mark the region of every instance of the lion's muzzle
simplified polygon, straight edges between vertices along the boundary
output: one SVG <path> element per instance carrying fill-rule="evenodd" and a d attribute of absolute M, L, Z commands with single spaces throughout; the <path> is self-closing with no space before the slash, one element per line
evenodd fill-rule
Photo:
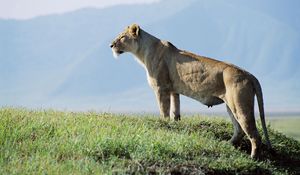
<path fill-rule="evenodd" d="M 112 49 L 113 55 L 116 59 L 120 54 L 124 53 L 124 51 L 120 50 L 116 43 L 114 42 L 110 44 L 110 48 Z"/>

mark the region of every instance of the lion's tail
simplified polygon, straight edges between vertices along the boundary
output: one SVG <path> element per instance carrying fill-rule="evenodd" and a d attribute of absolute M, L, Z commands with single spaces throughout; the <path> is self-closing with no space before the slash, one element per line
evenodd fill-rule
<path fill-rule="evenodd" d="M 263 98 L 262 89 L 260 84 L 258 80 L 253 76 L 253 81 L 255 82 L 253 82 L 255 90 L 255 93 L 257 98 L 259 110 L 261 122 L 262 123 L 262 127 L 266 140 L 268 148 L 272 149 L 271 144 L 269 138 L 269 136 L 267 130 L 265 119 L 264 107 Z"/>

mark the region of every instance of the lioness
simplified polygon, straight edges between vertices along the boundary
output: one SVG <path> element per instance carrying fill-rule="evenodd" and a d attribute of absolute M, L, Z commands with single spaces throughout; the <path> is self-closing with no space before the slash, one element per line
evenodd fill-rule
<path fill-rule="evenodd" d="M 180 109 L 179 94 L 181 94 L 195 99 L 209 107 L 225 102 L 229 114 L 234 125 L 234 133 L 230 141 L 233 144 L 237 144 L 241 139 L 245 132 L 251 142 L 252 149 L 251 152 L 251 157 L 256 157 L 261 143 L 261 139 L 255 124 L 254 109 L 254 96 L 257 96 L 260 115 L 262 126 L 268 146 L 271 147 L 265 122 L 262 91 L 261 87 L 257 79 L 252 75 L 246 71 L 234 65 L 206 57 L 196 55 L 187 51 L 181 50 L 177 48 L 168 41 L 163 41 L 142 30 L 138 25 L 134 24 L 125 29 L 110 45 L 115 57 L 125 52 L 130 52 L 135 56 L 137 60 L 145 69 L 147 73 L 148 82 L 154 91 L 159 105 L 161 117 L 179 120 L 180 118 Z"/>

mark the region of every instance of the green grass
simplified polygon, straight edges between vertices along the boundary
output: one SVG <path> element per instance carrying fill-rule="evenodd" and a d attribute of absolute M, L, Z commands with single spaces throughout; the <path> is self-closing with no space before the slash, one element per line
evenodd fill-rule
<path fill-rule="evenodd" d="M 264 149 L 262 159 L 253 161 L 249 156 L 250 144 L 245 137 L 238 149 L 231 146 L 227 141 L 232 136 L 232 124 L 222 118 L 207 118 L 199 116 L 191 117 L 185 117 L 179 122 L 169 122 L 161 120 L 156 116 L 143 117 L 90 112 L 84 113 L 62 112 L 50 110 L 34 111 L 23 109 L 1 108 L 0 113 L 0 174 L 134 174 L 199 174 L 203 173 L 211 174 L 299 174 L 300 146 L 299 142 L 275 131 L 270 130 L 270 137 L 274 150 Z"/>
<path fill-rule="evenodd" d="M 269 122 L 272 128 L 274 128 L 279 131 L 283 133 L 296 139 L 296 140 L 300 141 L 300 117 L 279 117 L 281 118 L 276 118 L 269 120 Z"/>

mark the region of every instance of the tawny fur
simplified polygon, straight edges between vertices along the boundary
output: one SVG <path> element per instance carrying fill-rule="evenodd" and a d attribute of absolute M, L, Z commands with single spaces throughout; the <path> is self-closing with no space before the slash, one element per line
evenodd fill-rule
<path fill-rule="evenodd" d="M 225 102 L 230 116 L 234 125 L 234 134 L 229 142 L 237 144 L 245 133 L 251 141 L 252 150 L 251 151 L 251 157 L 256 157 L 261 144 L 261 139 L 255 124 L 254 109 L 254 96 L 257 96 L 258 103 L 263 130 L 267 141 L 267 145 L 271 147 L 266 127 L 264 116 L 263 100 L 261 87 L 257 79 L 250 73 L 234 65 L 213 59 L 197 55 L 177 48 L 169 42 L 160 40 L 141 29 L 138 25 L 134 24 L 129 26 L 112 42 L 111 46 L 114 52 L 118 55 L 124 52 L 129 52 L 133 54 L 143 66 L 146 71 L 149 84 L 153 89 L 155 93 L 159 107 L 161 116 L 168 119 L 180 120 L 180 105 L 179 94 L 190 97 L 210 107 Z"/>

